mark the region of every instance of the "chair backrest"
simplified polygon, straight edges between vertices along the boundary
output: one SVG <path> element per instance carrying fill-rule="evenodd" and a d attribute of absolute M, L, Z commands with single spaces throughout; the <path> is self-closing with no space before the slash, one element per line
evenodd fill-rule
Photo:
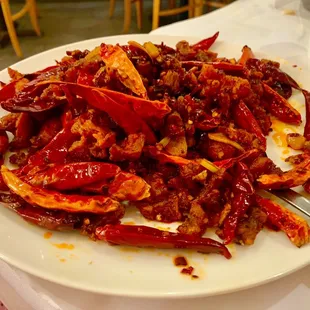
<path fill-rule="evenodd" d="M 220 0 L 216 1 L 206 1 L 203 3 L 211 7 L 217 8 L 221 8 L 229 4 L 235 0 Z"/>

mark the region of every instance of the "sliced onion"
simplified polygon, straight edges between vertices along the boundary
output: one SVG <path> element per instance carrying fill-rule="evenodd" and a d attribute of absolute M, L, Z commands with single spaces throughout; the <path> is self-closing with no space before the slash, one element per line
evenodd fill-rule
<path fill-rule="evenodd" d="M 144 47 L 147 51 L 150 56 L 155 59 L 156 58 L 160 55 L 160 53 L 157 47 L 151 42 L 147 42 L 143 45 Z"/>
<path fill-rule="evenodd" d="M 236 142 L 231 140 L 224 135 L 225 134 L 219 133 L 209 133 L 208 135 L 209 139 L 215 141 L 220 142 L 226 144 L 228 144 L 234 147 L 239 150 L 244 151 L 244 149 L 241 145 Z"/>
<path fill-rule="evenodd" d="M 205 159 L 199 159 L 198 161 L 201 166 L 202 166 L 211 172 L 214 173 L 218 172 L 219 168 L 211 162 Z"/>
<path fill-rule="evenodd" d="M 166 137 L 162 139 L 159 143 L 160 144 L 165 148 L 169 143 L 170 141 L 170 137 Z"/>
<path fill-rule="evenodd" d="M 146 54 L 148 55 L 151 60 L 152 61 L 153 61 L 153 57 L 152 56 L 144 46 L 143 46 L 139 43 L 135 41 L 128 41 L 128 45 L 132 46 L 141 50 Z"/>

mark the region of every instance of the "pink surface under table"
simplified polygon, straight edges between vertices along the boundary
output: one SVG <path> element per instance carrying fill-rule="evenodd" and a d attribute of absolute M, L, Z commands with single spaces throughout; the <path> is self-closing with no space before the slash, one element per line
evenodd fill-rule
<path fill-rule="evenodd" d="M 7 310 L 7 308 L 5 307 L 1 301 L 0 302 L 0 310 Z"/>

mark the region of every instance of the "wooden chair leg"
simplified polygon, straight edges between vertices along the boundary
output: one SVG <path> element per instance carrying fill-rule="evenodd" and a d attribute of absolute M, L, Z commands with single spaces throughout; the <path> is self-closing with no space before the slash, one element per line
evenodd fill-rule
<path fill-rule="evenodd" d="M 195 0 L 189 0 L 189 9 L 188 14 L 189 18 L 195 17 L 194 16 L 195 4 Z"/>
<path fill-rule="evenodd" d="M 19 44 L 15 29 L 13 19 L 12 21 L 12 16 L 8 0 L 2 0 L 0 1 L 4 18 L 9 36 L 13 47 L 18 57 L 23 57 L 22 51 Z"/>
<path fill-rule="evenodd" d="M 142 24 L 143 8 L 143 0 L 137 0 L 135 4 L 136 6 L 137 23 L 138 29 L 141 30 L 142 28 Z"/>
<path fill-rule="evenodd" d="M 123 32 L 127 34 L 130 28 L 131 20 L 131 0 L 124 0 L 124 28 Z"/>
<path fill-rule="evenodd" d="M 41 32 L 38 20 L 37 12 L 37 8 L 35 0 L 26 0 L 26 1 L 28 5 L 28 11 L 30 18 L 31 23 L 33 28 L 38 36 L 41 36 Z"/>
<path fill-rule="evenodd" d="M 153 13 L 152 28 L 153 30 L 158 28 L 159 24 L 159 18 L 160 4 L 160 0 L 153 0 Z"/>
<path fill-rule="evenodd" d="M 114 14 L 115 6 L 115 4 L 116 0 L 110 0 L 109 15 L 110 18 L 112 18 Z"/>
<path fill-rule="evenodd" d="M 194 0 L 194 14 L 193 12 L 194 17 L 201 16 L 203 13 L 203 0 Z"/>

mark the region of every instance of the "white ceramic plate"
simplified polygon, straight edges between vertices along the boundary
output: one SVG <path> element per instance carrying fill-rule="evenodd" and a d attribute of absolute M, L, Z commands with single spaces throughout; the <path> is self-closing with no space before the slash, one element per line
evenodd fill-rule
<path fill-rule="evenodd" d="M 115 295 L 149 297 L 177 297 L 211 295 L 225 293 L 250 287 L 270 281 L 294 271 L 310 263 L 310 244 L 299 249 L 292 245 L 284 234 L 266 231 L 260 233 L 254 245 L 249 247 L 233 246 L 228 247 L 234 256 L 230 261 L 218 255 L 204 255 L 188 251 L 174 250 L 147 250 L 130 248 L 112 247 L 102 242 L 94 242 L 76 233 L 63 233 L 53 232 L 51 239 L 44 238 L 45 230 L 31 225 L 25 222 L 15 214 L 6 208 L 0 208 L 0 258 L 9 263 L 25 271 L 37 276 L 63 285 L 88 291 Z M 67 50 L 80 49 L 91 49 L 102 42 L 126 44 L 128 40 L 135 40 L 140 42 L 151 41 L 158 43 L 163 41 L 168 45 L 173 46 L 181 39 L 185 39 L 194 43 L 199 39 L 162 36 L 138 35 L 129 35 L 89 40 L 57 48 L 32 57 L 20 62 L 12 67 L 24 73 L 32 72 L 53 64 L 55 60 L 64 56 Z M 178 254 L 185 255 L 200 279 L 193 280 L 188 276 L 180 275 L 180 269 L 174 266 L 173 259 Z M 284 148 L 276 147 L 274 141 L 281 137 L 276 127 L 268 142 L 268 153 L 276 163 L 285 168 L 282 160 Z M 284 70 L 302 83 L 305 88 L 310 89 L 310 75 L 282 60 Z M 223 56 L 239 58 L 241 46 L 233 46 L 220 41 L 215 44 L 213 49 Z M 137 223 L 154 224 L 141 218 L 137 211 L 131 209 L 128 213 L 123 222 L 133 221 Z M 304 113 L 303 100 L 302 96 L 295 94 L 291 102 Z M 6 71 L 1 71 L 0 80 L 7 81 L 8 77 Z M 159 228 L 166 227 L 174 228 L 178 225 L 166 225 L 158 223 L 154 225 Z M 73 245 L 63 249 L 55 246 L 62 243 Z M 296 130 L 292 126 L 284 130 Z M 265 55 L 256 55 L 260 57 Z"/>

